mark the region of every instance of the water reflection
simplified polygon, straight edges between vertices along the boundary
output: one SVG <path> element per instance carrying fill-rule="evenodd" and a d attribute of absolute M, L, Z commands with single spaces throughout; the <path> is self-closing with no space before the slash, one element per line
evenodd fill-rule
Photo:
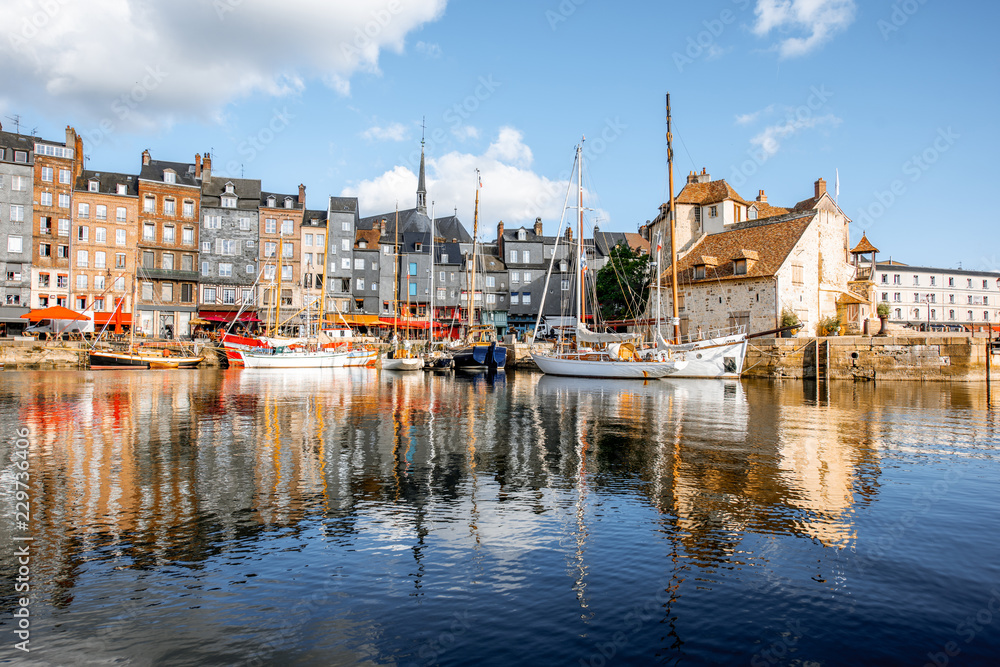
<path fill-rule="evenodd" d="M 536 624 L 562 632 L 572 602 L 572 637 L 560 650 L 587 653 L 585 637 L 613 631 L 617 610 L 630 596 L 656 595 L 666 630 L 629 648 L 648 657 L 649 641 L 676 658 L 696 634 L 679 617 L 681 594 L 741 582 L 757 595 L 764 593 L 754 579 L 781 559 L 777 539 L 801 540 L 832 552 L 859 547 L 859 515 L 879 499 L 887 465 L 935 437 L 937 456 L 976 455 L 995 425 L 968 418 L 983 402 L 974 390 L 934 391 L 915 385 L 851 385 L 827 395 L 808 385 L 666 380 L 645 383 L 565 379 L 548 376 L 377 372 L 367 368 L 311 371 L 22 373 L 3 385 L 0 422 L 32 429 L 33 527 L 38 586 L 46 606 L 114 620 L 100 599 L 114 599 L 117 573 L 135 573 L 129 584 L 144 607 L 187 596 L 211 613 L 202 632 L 255 634 L 273 626 L 289 585 L 301 595 L 334 581 L 365 601 L 355 605 L 328 592 L 311 614 L 342 619 L 343 649 L 356 658 L 371 633 L 383 634 L 386 613 L 430 641 L 441 628 L 427 622 L 420 604 L 465 604 L 501 610 L 525 604 Z M 194 574 L 193 593 L 170 588 L 146 589 L 137 577 L 175 572 L 175 568 Z M 409 655 L 414 643 L 389 633 L 376 653 L 385 659 Z M 4 526 L 3 601 L 11 605 L 10 526 Z M 814 582 L 837 578 L 835 592 L 849 588 L 848 576 L 831 564 Z M 218 611 L 245 603 L 254 598 L 255 620 Z M 275 584 L 281 572 L 311 569 L 295 584 Z M 180 622 L 167 605 L 155 620 L 170 627 Z M 226 649 L 246 658 L 236 639 Z"/>

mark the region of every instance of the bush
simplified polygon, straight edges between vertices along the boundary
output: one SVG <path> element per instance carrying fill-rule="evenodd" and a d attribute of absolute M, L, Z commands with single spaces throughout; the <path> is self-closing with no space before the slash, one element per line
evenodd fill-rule
<path fill-rule="evenodd" d="M 781 318 L 781 327 L 798 327 L 802 325 L 796 313 L 789 308 L 786 307 L 782 309 Z"/>
<path fill-rule="evenodd" d="M 822 318 L 819 322 L 820 335 L 836 335 L 839 331 L 841 324 L 839 316 L 829 316 L 825 318 Z"/>
<path fill-rule="evenodd" d="M 883 301 L 877 304 L 876 308 L 876 312 L 877 316 L 881 319 L 885 319 L 889 317 L 890 313 L 890 303 Z"/>

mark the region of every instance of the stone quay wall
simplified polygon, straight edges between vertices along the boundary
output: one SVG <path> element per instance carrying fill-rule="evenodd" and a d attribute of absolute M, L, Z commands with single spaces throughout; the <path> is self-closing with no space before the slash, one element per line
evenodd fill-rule
<path fill-rule="evenodd" d="M 817 338 L 771 338 L 751 339 L 743 369 L 743 377 L 816 379 L 818 369 L 820 379 L 935 381 L 985 381 L 989 339 L 982 337 L 971 337 L 966 334 L 932 334 L 891 335 L 886 337 L 844 336 Z M 991 361 L 991 379 L 1000 379 L 1000 356 L 994 355 Z"/>

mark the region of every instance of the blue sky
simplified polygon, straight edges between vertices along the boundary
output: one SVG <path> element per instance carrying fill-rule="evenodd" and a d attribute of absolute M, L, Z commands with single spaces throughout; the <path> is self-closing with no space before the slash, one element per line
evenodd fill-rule
<path fill-rule="evenodd" d="M 833 190 L 839 170 L 841 206 L 852 220 L 852 242 L 865 230 L 886 257 L 921 265 L 1000 271 L 995 208 L 985 206 L 995 189 L 992 157 L 1000 150 L 996 123 L 1000 53 L 991 31 L 1000 9 L 990 2 L 815 0 L 736 0 L 614 3 L 589 0 L 490 3 L 435 0 L 328 2 L 285 0 L 279 8 L 263 0 L 178 0 L 167 4 L 131 0 L 20 0 L 0 6 L 0 24 L 12 27 L 0 43 L 0 120 L 8 131 L 19 114 L 23 131 L 59 139 L 68 123 L 84 134 L 89 169 L 137 173 L 142 149 L 164 160 L 193 161 L 195 152 L 212 152 L 214 172 L 261 179 L 266 190 L 293 193 L 304 182 L 310 208 L 324 208 L 327 195 L 358 195 L 363 216 L 414 205 L 422 117 L 426 117 L 428 196 L 440 216 L 456 210 L 471 229 L 476 169 L 482 170 L 481 236 L 492 239 L 498 219 L 510 228 L 542 216 L 547 234 L 556 232 L 576 144 L 586 135 L 585 181 L 591 218 L 605 230 L 634 231 L 667 199 L 664 94 L 673 96 L 676 190 L 692 168 L 726 180 L 747 200 L 764 188 L 770 203 L 789 206 L 810 196 L 818 176 Z"/>

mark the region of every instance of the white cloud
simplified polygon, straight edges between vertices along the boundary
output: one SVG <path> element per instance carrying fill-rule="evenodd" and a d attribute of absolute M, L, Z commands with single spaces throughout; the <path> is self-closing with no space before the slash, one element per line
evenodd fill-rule
<path fill-rule="evenodd" d="M 751 144 L 760 148 L 768 158 L 773 155 L 780 149 L 782 140 L 803 130 L 810 129 L 825 125 L 834 126 L 840 125 L 841 119 L 832 114 L 828 114 L 823 116 L 799 118 L 791 117 L 783 123 L 769 126 L 751 139 Z"/>
<path fill-rule="evenodd" d="M 479 129 L 470 125 L 458 125 L 460 126 L 453 127 L 451 131 L 453 135 L 461 141 L 464 141 L 470 139 L 477 139 L 480 135 Z"/>
<path fill-rule="evenodd" d="M 415 46 L 416 51 L 422 54 L 428 58 L 439 58 L 442 54 L 442 50 L 438 44 L 434 43 L 429 43 L 422 41 L 418 41 Z"/>
<path fill-rule="evenodd" d="M 396 122 L 386 127 L 373 126 L 362 133 L 363 138 L 373 141 L 404 141 L 407 137 L 407 128 L 401 123 Z"/>
<path fill-rule="evenodd" d="M 854 0 L 758 0 L 755 10 L 756 20 L 752 31 L 759 36 L 765 37 L 773 30 L 786 35 L 794 32 L 805 33 L 805 36 L 784 36 L 775 47 L 782 58 L 790 58 L 804 55 L 825 43 L 837 32 L 845 29 L 854 21 L 856 9 Z"/>
<path fill-rule="evenodd" d="M 747 125 L 753 123 L 761 116 L 770 114 L 775 109 L 773 104 L 761 109 L 750 113 L 737 115 L 735 119 L 738 125 Z"/>
<path fill-rule="evenodd" d="M 79 114 L 138 129 L 149 129 L 187 116 L 216 117 L 229 101 L 254 94 L 279 96 L 300 93 L 311 78 L 321 81 L 343 95 L 349 94 L 351 77 L 358 72 L 378 73 L 379 54 L 386 49 L 401 53 L 408 33 L 442 16 L 447 0 L 409 0 L 404 3 L 387 3 L 383 0 L 356 0 L 352 2 L 318 3 L 313 0 L 284 0 L 278 12 L 269 0 L 175 0 L 168 3 L 143 0 L 89 0 L 85 2 L 0 2 L 0 25 L 5 26 L 5 37 L 0 42 L 0 61 L 4 62 L 6 94 L 74 108 Z"/>
<path fill-rule="evenodd" d="M 548 178 L 531 171 L 532 151 L 523 142 L 522 133 L 514 128 L 506 127 L 500 129 L 494 142 L 480 155 L 453 151 L 439 157 L 426 156 L 426 177 L 429 201 L 436 202 L 435 217 L 452 215 L 454 207 L 471 233 L 476 190 L 475 171 L 479 168 L 483 185 L 480 194 L 480 233 L 485 239 L 494 237 L 496 223 L 502 219 L 507 227 L 532 224 L 536 217 L 542 217 L 548 234 L 553 234 L 562 212 L 568 181 Z M 417 177 L 415 167 L 397 166 L 380 175 L 344 189 L 340 196 L 357 196 L 363 217 L 393 211 L 398 200 L 400 209 L 412 208 L 415 204 Z"/>

